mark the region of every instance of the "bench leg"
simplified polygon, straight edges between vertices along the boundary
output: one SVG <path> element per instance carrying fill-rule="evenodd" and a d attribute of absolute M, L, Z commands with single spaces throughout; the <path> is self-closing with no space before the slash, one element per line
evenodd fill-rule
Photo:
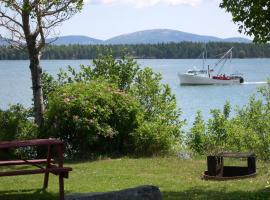
<path fill-rule="evenodd" d="M 51 166 L 51 146 L 48 147 L 47 158 L 47 162 L 46 169 L 50 168 Z M 45 172 L 44 179 L 43 188 L 44 190 L 47 189 L 48 185 L 49 176 L 49 172 Z"/>
<path fill-rule="evenodd" d="M 49 174 L 47 171 L 44 176 L 44 180 L 43 187 L 44 190 L 48 188 L 48 186 Z"/>
<path fill-rule="evenodd" d="M 64 200 L 64 174 L 63 172 L 59 174 L 59 198 L 60 200 Z M 61 145 L 59 145 L 57 149 L 58 159 L 59 159 L 58 163 L 60 168 L 64 167 L 63 166 L 64 158 L 63 156 L 64 146 L 63 144 Z"/>
<path fill-rule="evenodd" d="M 60 172 L 59 179 L 59 200 L 64 200 L 64 178 L 62 174 Z"/>

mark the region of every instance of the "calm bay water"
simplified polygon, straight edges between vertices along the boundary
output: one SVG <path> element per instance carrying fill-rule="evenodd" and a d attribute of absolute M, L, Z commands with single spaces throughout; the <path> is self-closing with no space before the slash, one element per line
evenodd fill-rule
<path fill-rule="evenodd" d="M 163 75 L 163 82 L 169 84 L 176 95 L 178 106 L 183 110 L 183 118 L 187 119 L 188 123 L 191 124 L 194 119 L 195 114 L 197 110 L 201 110 L 205 119 L 210 118 L 209 110 L 213 108 L 221 108 L 227 100 L 234 106 L 241 106 L 247 103 L 249 96 L 256 93 L 257 88 L 265 84 L 267 78 L 270 78 L 270 59 L 233 59 L 229 65 L 224 67 L 223 72 L 228 74 L 235 71 L 243 73 L 246 81 L 244 85 L 210 86 L 180 86 L 177 74 L 179 72 L 185 72 L 194 65 L 201 66 L 201 60 L 187 59 L 175 59 L 170 60 L 166 59 L 145 59 L 137 61 L 143 66 L 147 66 L 152 67 L 154 71 L 159 72 Z M 29 63 L 28 61 L 0 61 L 0 109 L 6 109 L 10 103 L 11 104 L 21 103 L 25 106 L 30 106 L 32 97 L 31 86 L 30 71 L 28 67 Z M 64 68 L 69 65 L 77 68 L 81 64 L 87 65 L 91 62 L 88 60 L 44 60 L 42 63 L 43 69 L 54 75 L 58 73 L 60 68 Z M 210 60 L 209 63 L 214 63 L 216 60 Z"/>

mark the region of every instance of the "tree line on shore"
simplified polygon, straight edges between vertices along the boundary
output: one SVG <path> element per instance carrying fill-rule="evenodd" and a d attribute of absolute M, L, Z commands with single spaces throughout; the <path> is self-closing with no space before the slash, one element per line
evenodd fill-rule
<path fill-rule="evenodd" d="M 150 59 L 181 59 L 198 58 L 205 49 L 207 49 L 207 58 L 216 58 L 227 50 L 232 47 L 234 48 L 233 53 L 233 58 L 270 58 L 270 45 L 268 44 L 239 43 L 230 43 L 212 42 L 206 43 L 182 42 L 180 43 L 142 44 L 132 45 L 58 45 L 60 46 L 52 45 L 47 45 L 42 54 L 42 59 L 95 59 L 99 54 L 103 54 L 111 48 L 114 57 L 121 57 L 127 53 L 135 58 Z M 21 60 L 28 59 L 27 49 L 21 50 L 6 46 L 2 46 L 0 49 L 0 60 Z"/>

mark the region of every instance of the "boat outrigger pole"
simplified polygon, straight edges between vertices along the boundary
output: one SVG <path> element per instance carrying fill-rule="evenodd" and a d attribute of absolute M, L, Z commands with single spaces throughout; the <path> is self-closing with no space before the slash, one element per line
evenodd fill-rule
<path fill-rule="evenodd" d="M 216 66 L 221 63 L 224 59 L 224 57 L 225 59 L 227 55 L 231 54 L 233 47 L 227 51 L 215 64 L 215 66 Z"/>

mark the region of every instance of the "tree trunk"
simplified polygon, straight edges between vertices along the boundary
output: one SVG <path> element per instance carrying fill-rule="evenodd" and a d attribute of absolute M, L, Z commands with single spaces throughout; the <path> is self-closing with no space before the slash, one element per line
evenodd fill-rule
<path fill-rule="evenodd" d="M 31 33 L 31 27 L 32 23 L 31 18 L 34 18 L 33 13 L 31 14 L 33 8 L 30 6 L 32 6 L 29 0 L 23 0 L 22 3 L 23 10 L 22 8 L 21 13 L 23 28 L 24 33 L 27 46 L 30 63 L 31 76 L 32 82 L 33 97 L 34 105 L 34 110 L 35 122 L 40 128 L 43 124 L 44 120 L 43 113 L 44 113 L 43 94 L 41 84 L 41 78 L 42 70 L 40 64 L 40 60 L 41 50 L 37 44 L 37 37 L 39 33 L 40 32 L 35 32 Z"/>
<path fill-rule="evenodd" d="M 33 98 L 34 103 L 34 107 L 35 123 L 40 127 L 43 125 L 44 119 L 43 115 L 44 113 L 43 94 L 41 84 L 41 79 L 42 69 L 40 65 L 40 56 L 38 52 L 33 53 L 35 54 L 30 55 L 30 66 L 32 82 Z"/>

